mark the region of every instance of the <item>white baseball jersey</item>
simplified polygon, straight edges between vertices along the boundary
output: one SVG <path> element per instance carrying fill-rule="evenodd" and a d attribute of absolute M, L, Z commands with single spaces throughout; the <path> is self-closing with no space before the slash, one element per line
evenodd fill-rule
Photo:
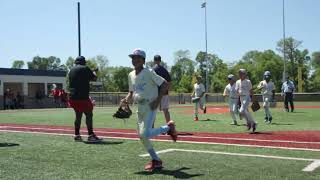
<path fill-rule="evenodd" d="M 223 95 L 225 95 L 230 96 L 228 97 L 234 99 L 238 98 L 238 94 L 236 90 L 236 86 L 235 82 L 232 86 L 230 83 L 225 87 Z"/>
<path fill-rule="evenodd" d="M 197 84 L 198 83 L 194 84 L 194 88 L 195 94 L 196 97 L 200 97 L 205 91 L 205 88 L 203 84 L 202 83 L 198 84 Z"/>
<path fill-rule="evenodd" d="M 238 95 L 243 96 L 251 95 L 250 94 L 250 92 L 252 88 L 252 85 L 250 80 L 246 79 L 242 80 L 240 79 L 236 81 L 236 86 L 235 88 L 238 93 Z"/>
<path fill-rule="evenodd" d="M 275 86 L 273 82 L 272 81 L 266 82 L 266 80 L 264 80 L 260 82 L 258 86 L 258 88 L 262 88 L 261 91 L 262 94 L 265 95 L 271 95 L 273 94 L 272 91 L 275 90 Z"/>
<path fill-rule="evenodd" d="M 133 97 L 136 102 L 141 103 L 148 101 L 152 101 L 158 97 L 158 88 L 165 80 L 161 77 L 159 76 L 152 70 L 144 68 L 137 76 L 135 70 L 129 73 L 128 81 L 129 83 L 129 91 L 133 92 Z"/>

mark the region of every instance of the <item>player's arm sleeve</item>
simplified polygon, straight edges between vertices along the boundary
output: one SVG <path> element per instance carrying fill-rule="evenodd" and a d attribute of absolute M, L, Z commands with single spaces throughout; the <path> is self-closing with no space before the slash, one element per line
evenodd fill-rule
<path fill-rule="evenodd" d="M 165 82 L 165 79 L 158 75 L 153 71 L 150 72 L 152 80 L 152 81 L 159 86 L 160 86 L 164 83 L 162 82 Z"/>
<path fill-rule="evenodd" d="M 227 89 L 227 87 L 225 87 L 223 94 L 223 96 L 225 96 L 229 95 L 229 93 Z"/>
<path fill-rule="evenodd" d="M 250 90 L 252 90 L 252 84 L 250 80 L 248 80 L 249 91 Z"/>
<path fill-rule="evenodd" d="M 130 76 L 129 74 L 128 76 L 128 80 L 129 92 L 133 92 L 134 91 L 131 77 Z"/>

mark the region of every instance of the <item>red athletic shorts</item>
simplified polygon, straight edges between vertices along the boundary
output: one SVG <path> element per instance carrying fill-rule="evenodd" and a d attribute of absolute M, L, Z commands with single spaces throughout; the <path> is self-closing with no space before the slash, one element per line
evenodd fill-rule
<path fill-rule="evenodd" d="M 93 104 L 91 99 L 83 100 L 75 100 L 69 99 L 68 102 L 69 107 L 71 107 L 77 112 L 91 112 L 93 109 Z"/>

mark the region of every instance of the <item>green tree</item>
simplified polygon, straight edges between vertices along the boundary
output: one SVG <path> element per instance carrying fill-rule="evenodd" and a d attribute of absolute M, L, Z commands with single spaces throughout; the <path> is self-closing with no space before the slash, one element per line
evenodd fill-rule
<path fill-rule="evenodd" d="M 272 78 L 276 86 L 278 92 L 279 90 L 280 92 L 282 81 L 282 77 L 283 63 L 281 57 L 271 50 L 267 50 L 262 52 L 254 50 L 255 51 L 250 51 L 246 53 L 245 54 L 240 61 L 233 66 L 230 70 L 230 74 L 231 73 L 237 76 L 238 74 L 238 70 L 242 68 L 246 69 L 248 73 L 248 76 L 252 83 L 255 90 L 255 88 L 259 82 L 263 79 L 263 75 L 265 71 L 270 71 L 272 75 Z M 258 92 L 260 91 L 255 91 Z"/>
<path fill-rule="evenodd" d="M 102 55 L 98 55 L 93 58 L 89 60 L 93 61 L 92 62 L 96 64 L 96 66 L 99 70 L 97 74 L 98 78 L 98 81 L 101 81 L 102 83 L 106 83 L 107 80 L 109 76 L 108 71 L 108 65 L 109 61 L 107 57 Z"/>
<path fill-rule="evenodd" d="M 114 86 L 115 86 L 115 90 L 119 92 L 128 92 L 129 89 L 128 84 L 128 75 L 132 70 L 132 68 L 126 67 L 117 67 L 113 73 L 111 77 L 112 77 Z"/>
<path fill-rule="evenodd" d="M 308 91 L 311 92 L 319 92 L 320 90 L 320 51 L 317 51 L 312 53 L 311 62 L 313 69 L 313 71 L 310 78 L 309 77 L 308 87 Z"/>
<path fill-rule="evenodd" d="M 172 84 L 172 88 L 174 91 L 181 92 L 183 91 L 187 93 L 192 91 L 192 76 L 194 75 L 195 71 L 195 67 L 196 63 L 189 58 L 190 56 L 189 57 L 190 52 L 187 50 L 185 51 L 181 50 L 174 53 L 175 64 L 171 67 L 171 72 Z M 188 83 L 186 83 L 186 80 L 188 80 Z M 184 86 L 186 87 L 181 87 Z"/>
<path fill-rule="evenodd" d="M 25 64 L 23 60 L 15 60 L 12 65 L 12 68 L 21 69 L 23 68 Z"/>
<path fill-rule="evenodd" d="M 76 60 L 72 57 L 68 57 L 68 58 L 65 64 L 66 67 L 69 71 L 74 65 L 74 61 Z"/>
<path fill-rule="evenodd" d="M 313 52 L 312 55 L 311 59 L 312 63 L 312 66 L 315 68 L 320 68 L 320 51 L 315 51 L 317 52 Z"/>
<path fill-rule="evenodd" d="M 291 37 L 278 41 L 277 46 L 277 50 L 282 53 L 285 52 L 287 72 L 290 77 L 296 82 L 298 82 L 298 68 L 300 67 L 302 70 L 302 79 L 307 79 L 310 69 L 310 65 L 309 60 L 307 57 L 308 53 L 309 53 L 307 49 L 300 50 L 301 44 L 302 46 L 302 41 L 299 41 Z M 284 44 L 284 48 L 283 50 L 283 46 Z M 304 86 L 307 87 L 307 85 Z"/>
<path fill-rule="evenodd" d="M 181 79 L 179 83 L 179 86 L 176 87 L 176 92 L 181 93 L 189 93 L 193 90 L 192 77 L 193 76 L 186 75 L 182 75 Z"/>
<path fill-rule="evenodd" d="M 61 65 L 61 61 L 60 58 L 54 57 L 56 56 L 44 57 L 36 56 L 36 58 L 35 56 L 31 62 L 27 62 L 28 68 L 29 69 L 49 70 L 66 70 L 66 66 L 65 65 Z"/>

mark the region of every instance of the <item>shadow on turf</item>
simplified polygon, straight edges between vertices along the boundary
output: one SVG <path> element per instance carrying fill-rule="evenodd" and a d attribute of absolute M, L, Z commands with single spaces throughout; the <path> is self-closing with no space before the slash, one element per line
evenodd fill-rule
<path fill-rule="evenodd" d="M 219 120 L 211 119 L 203 119 L 198 121 L 206 121 L 204 122 L 213 121 L 217 121 Z"/>
<path fill-rule="evenodd" d="M 295 124 L 290 124 L 286 123 L 288 124 L 284 123 L 271 123 L 271 125 L 293 125 Z"/>
<path fill-rule="evenodd" d="M 122 142 L 117 142 L 111 141 L 107 142 L 109 141 L 94 142 L 83 141 L 83 143 L 87 144 L 102 145 L 118 145 L 124 143 Z"/>
<path fill-rule="evenodd" d="M 187 132 L 186 132 L 178 132 L 178 135 L 181 136 L 190 136 L 194 134 Z"/>
<path fill-rule="evenodd" d="M 13 143 L 0 143 L 0 147 L 8 147 L 19 146 L 19 144 Z"/>
<path fill-rule="evenodd" d="M 192 168 L 183 167 L 176 170 L 170 170 L 162 169 L 151 171 L 153 172 L 142 171 L 134 173 L 134 174 L 141 175 L 145 175 L 147 176 L 155 174 L 160 174 L 164 175 L 173 176 L 174 178 L 181 179 L 188 179 L 199 176 L 203 176 L 205 174 L 189 174 L 185 172 L 182 171 L 185 170 L 189 170 Z"/>

